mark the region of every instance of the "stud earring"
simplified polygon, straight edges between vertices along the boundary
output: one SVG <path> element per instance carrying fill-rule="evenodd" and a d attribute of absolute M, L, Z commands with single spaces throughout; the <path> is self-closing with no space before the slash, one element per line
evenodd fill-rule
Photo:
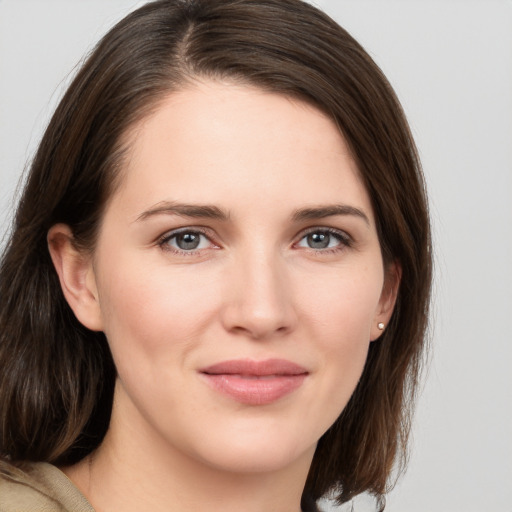
<path fill-rule="evenodd" d="M 385 324 L 381 322 L 380 321 L 377 326 L 379 330 L 383 330 L 385 326 Z"/>

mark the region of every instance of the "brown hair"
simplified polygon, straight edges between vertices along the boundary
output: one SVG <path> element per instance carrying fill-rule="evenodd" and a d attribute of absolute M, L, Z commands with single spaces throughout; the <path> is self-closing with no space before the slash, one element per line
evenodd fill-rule
<path fill-rule="evenodd" d="M 315 500 L 332 491 L 341 503 L 366 490 L 372 493 L 382 502 L 396 458 L 404 457 L 413 400 L 425 342 L 431 278 L 430 230 L 424 185 L 415 146 L 399 103 L 385 77 L 363 48 L 327 15 L 299 0 L 160 0 L 145 5 L 122 20 L 103 38 L 80 70 L 54 114 L 33 161 L 0 270 L 0 456 L 9 461 L 29 460 L 73 464 L 99 445 L 108 427 L 116 372 L 105 337 L 80 325 L 64 299 L 47 248 L 46 233 L 51 226 L 60 222 L 70 225 L 77 245 L 92 250 L 105 204 L 115 187 L 117 174 L 123 163 L 122 135 L 137 121 L 152 111 L 165 96 L 197 78 L 225 79 L 251 84 L 280 94 L 297 97 L 316 105 L 336 122 L 351 149 L 373 205 L 384 262 L 398 261 L 403 275 L 392 320 L 378 342 L 372 343 L 362 378 L 344 411 L 318 444 L 303 496 Z"/>

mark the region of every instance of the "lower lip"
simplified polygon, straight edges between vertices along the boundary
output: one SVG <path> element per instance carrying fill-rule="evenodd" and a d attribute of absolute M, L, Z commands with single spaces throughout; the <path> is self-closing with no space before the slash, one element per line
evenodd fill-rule
<path fill-rule="evenodd" d="M 203 374 L 209 384 L 216 390 L 231 397 L 240 403 L 251 405 L 264 405 L 272 403 L 282 398 L 291 393 L 301 386 L 307 374 L 292 375 L 262 376 L 263 377 L 237 375 L 231 374 Z"/>

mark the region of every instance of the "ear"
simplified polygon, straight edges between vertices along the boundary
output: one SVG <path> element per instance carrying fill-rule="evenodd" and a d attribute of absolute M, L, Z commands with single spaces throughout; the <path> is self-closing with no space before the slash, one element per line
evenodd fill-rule
<path fill-rule="evenodd" d="M 388 324 L 393 312 L 398 294 L 402 273 L 402 269 L 398 262 L 394 262 L 386 268 L 384 283 L 375 317 L 371 329 L 370 341 L 376 341 L 382 334 Z"/>
<path fill-rule="evenodd" d="M 55 224 L 48 232 L 47 239 L 50 255 L 59 278 L 63 294 L 78 320 L 86 327 L 94 331 L 99 331 L 103 330 L 100 306 L 91 256 L 77 249 L 74 243 L 74 239 L 71 229 L 66 224 Z"/>

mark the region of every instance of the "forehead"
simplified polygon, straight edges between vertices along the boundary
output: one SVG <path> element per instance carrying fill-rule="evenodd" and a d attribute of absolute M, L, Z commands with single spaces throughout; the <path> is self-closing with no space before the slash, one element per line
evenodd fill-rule
<path fill-rule="evenodd" d="M 368 207 L 368 199 L 355 162 L 344 139 L 335 123 L 318 109 L 303 101 L 264 91 L 254 87 L 214 82 L 201 82 L 167 96 L 150 115 L 131 129 L 126 139 L 129 150 L 122 174 L 121 191 L 142 207 L 160 200 L 194 201 L 213 203 L 230 198 L 236 190 L 241 195 L 257 196 L 261 203 L 275 201 L 280 193 L 282 198 L 309 203 L 321 201 L 338 202 L 346 198 L 365 204 L 357 205 Z"/>

